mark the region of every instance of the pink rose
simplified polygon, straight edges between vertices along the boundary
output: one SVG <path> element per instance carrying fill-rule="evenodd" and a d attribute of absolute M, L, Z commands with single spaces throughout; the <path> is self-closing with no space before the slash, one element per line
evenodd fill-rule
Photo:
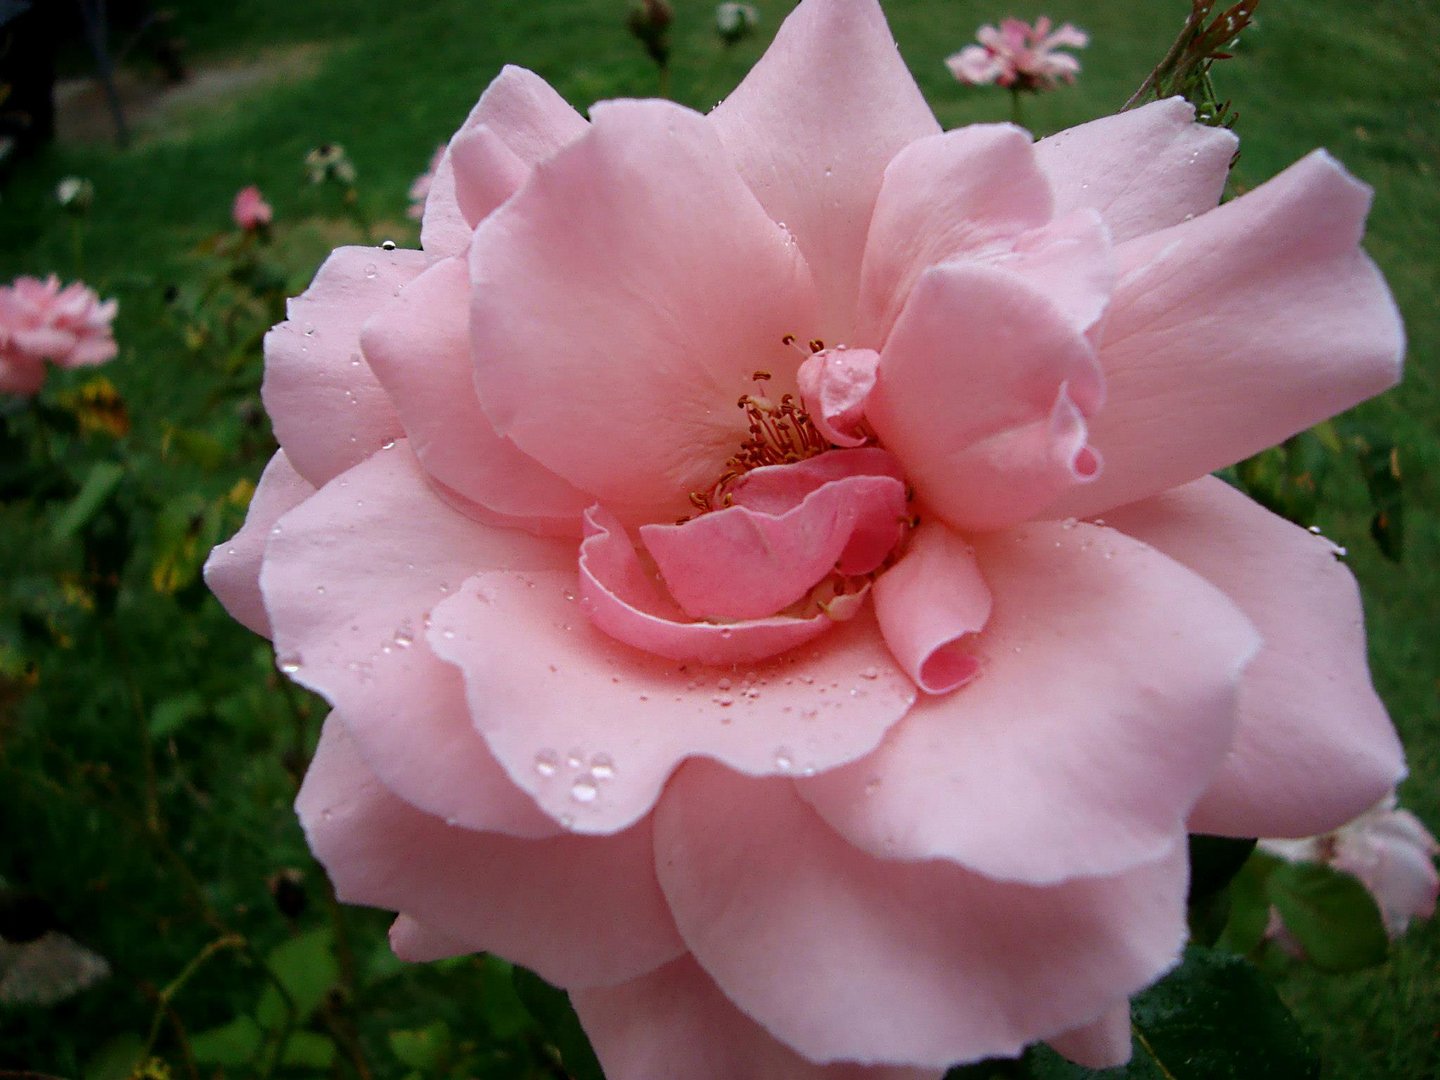
<path fill-rule="evenodd" d="M 1172 967 L 1185 940 L 1186 832 L 1304 836 L 1342 824 L 1394 787 L 1403 754 L 1368 677 L 1358 591 L 1332 547 L 1207 475 L 1394 384 L 1404 345 L 1385 282 L 1358 246 L 1370 192 L 1323 152 L 1217 209 L 1235 139 L 1172 99 L 1034 142 L 1009 124 L 942 132 L 899 56 L 875 0 L 805 0 L 740 87 L 707 117 L 663 100 L 600 103 L 588 123 L 533 73 L 505 68 L 446 149 L 425 206 L 421 251 L 340 248 L 267 339 L 264 396 L 279 442 L 240 534 L 212 554 L 206 577 L 237 619 L 273 638 L 281 669 L 334 705 L 297 805 L 311 844 L 344 900 L 398 910 L 392 944 L 412 961 L 490 949 L 568 989 L 610 1078 L 938 1078 L 949 1063 L 1016 1052 L 1042 1038 L 1084 1064 L 1114 1064 L 1129 1055 L 1128 998 Z"/>
<path fill-rule="evenodd" d="M 251 185 L 240 190 L 235 197 L 232 209 L 232 216 L 236 226 L 245 231 L 256 231 L 269 225 L 273 217 L 273 209 L 265 200 L 257 186 Z"/>
<path fill-rule="evenodd" d="M 992 25 L 983 25 L 977 33 L 978 45 L 968 46 L 945 60 L 946 64 L 956 79 L 964 83 L 977 85 L 994 83 L 1002 86 L 1035 91 L 1053 89 L 1060 81 L 1073 82 L 1080 69 L 1080 63 L 1071 54 L 1056 51 L 1062 47 L 1083 48 L 1089 43 L 1085 32 L 1068 23 L 1051 32 L 1052 20 L 1042 16 L 1032 25 L 1014 18 L 1004 19 L 998 29 Z"/>
<path fill-rule="evenodd" d="M 57 277 L 52 275 L 43 281 L 32 277 L 19 277 L 10 286 L 0 287 L 0 392 L 26 396 L 36 394 L 44 383 L 46 360 L 64 368 L 98 365 L 113 359 L 118 352 L 110 328 L 119 306 L 115 300 L 101 301 L 96 293 L 78 281 L 62 288 Z"/>
<path fill-rule="evenodd" d="M 444 157 L 447 147 L 443 144 L 437 147 L 425 172 L 416 177 L 412 183 L 408 193 L 410 204 L 407 210 L 407 216 L 417 220 L 422 219 L 426 202 L 437 170 Z"/>
<path fill-rule="evenodd" d="M 1323 863 L 1358 878 L 1375 899 L 1390 937 L 1402 936 L 1414 917 L 1429 918 L 1434 914 L 1440 887 L 1434 860 L 1440 853 L 1440 845 L 1415 815 L 1398 807 L 1393 793 L 1377 805 L 1331 833 L 1297 840 L 1261 840 L 1260 848 L 1287 861 Z M 1299 948 L 1275 916 L 1272 920 L 1272 934 L 1293 949 Z"/>

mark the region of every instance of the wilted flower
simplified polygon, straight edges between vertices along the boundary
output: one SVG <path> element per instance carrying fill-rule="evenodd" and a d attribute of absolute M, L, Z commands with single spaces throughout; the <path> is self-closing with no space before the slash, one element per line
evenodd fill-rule
<path fill-rule="evenodd" d="M 239 535 L 213 552 L 206 577 L 238 619 L 273 638 L 281 669 L 334 705 L 297 805 L 311 844 L 345 900 L 399 910 L 391 942 L 409 960 L 491 949 L 569 990 L 609 1077 L 938 1079 L 948 1063 L 1016 1052 L 1042 1038 L 1087 1065 L 1115 1064 L 1130 1052 L 1127 998 L 1173 966 L 1185 939 L 1186 832 L 1297 836 L 1337 827 L 1390 791 L 1403 768 L 1400 746 L 1368 678 L 1358 591 L 1330 546 L 1207 475 L 1393 384 L 1403 335 L 1384 280 L 1357 246 L 1370 193 L 1323 152 L 1218 208 L 1236 139 L 1169 99 L 1038 142 L 1009 124 L 942 132 L 902 62 L 875 0 L 804 0 L 747 79 L 707 117 L 662 100 L 599 103 L 587 122 L 534 74 L 507 67 L 448 146 L 425 205 L 421 251 L 340 248 L 268 338 L 264 397 L 279 443 Z"/>
<path fill-rule="evenodd" d="M 425 204 L 433 182 L 435 174 L 444 156 L 446 149 L 445 144 L 441 144 L 436 149 L 425 171 L 414 179 L 408 193 L 410 203 L 406 215 L 419 221 L 423 216 Z"/>
<path fill-rule="evenodd" d="M 1088 35 L 1067 22 L 1052 32 L 1051 19 L 1041 16 L 1033 26 L 1021 20 L 1012 18 L 1004 19 L 998 29 L 992 25 L 983 25 L 976 34 L 980 44 L 968 46 L 946 59 L 946 65 L 958 81 L 970 84 L 997 84 L 1003 87 L 1034 91 L 1053 89 L 1060 81 L 1072 82 L 1081 65 L 1071 54 L 1056 51 L 1061 48 L 1082 48 L 1088 44 Z"/>
<path fill-rule="evenodd" d="M 74 214 L 82 215 L 88 211 L 93 203 L 95 192 L 93 184 L 89 179 L 73 176 L 68 176 L 59 181 L 56 188 L 56 199 L 61 207 Z"/>
<path fill-rule="evenodd" d="M 1397 937 L 1404 933 L 1414 917 L 1430 918 L 1434 913 L 1440 886 L 1434 861 L 1440 853 L 1440 845 L 1415 815 L 1398 807 L 1393 793 L 1371 809 L 1333 832 L 1297 840 L 1261 840 L 1259 848 L 1291 862 L 1323 863 L 1357 878 L 1374 897 L 1390 937 Z M 1289 940 L 1281 923 L 1272 918 L 1272 931 L 1285 942 Z"/>
<path fill-rule="evenodd" d="M 316 184 L 332 181 L 348 186 L 354 183 L 357 177 L 356 170 L 342 145 L 326 143 L 314 148 L 306 155 L 305 166 L 310 182 Z"/>
<path fill-rule="evenodd" d="M 245 231 L 258 231 L 269 225 L 273 217 L 273 209 L 265 199 L 257 186 L 251 185 L 240 190 L 235 197 L 232 209 L 232 217 L 237 227 Z"/>
<path fill-rule="evenodd" d="M 19 277 L 10 286 L 0 287 L 0 392 L 27 396 L 38 392 L 45 379 L 44 361 L 66 368 L 96 365 L 111 360 L 118 353 L 110 327 L 119 306 L 114 299 L 102 302 L 92 290 L 78 282 L 62 288 L 56 275 L 42 281 L 32 277 Z"/>
<path fill-rule="evenodd" d="M 754 32 L 760 21 L 758 10 L 751 4 L 746 3 L 726 2 L 718 5 L 715 12 L 715 21 L 717 33 L 725 45 L 734 45 Z"/>

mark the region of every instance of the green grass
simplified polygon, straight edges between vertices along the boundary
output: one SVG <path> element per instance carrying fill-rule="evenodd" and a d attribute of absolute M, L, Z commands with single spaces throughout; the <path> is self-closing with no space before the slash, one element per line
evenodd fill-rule
<path fill-rule="evenodd" d="M 305 186 L 300 161 L 311 146 L 343 143 L 360 170 L 360 200 L 381 235 L 412 243 L 415 227 L 403 217 L 406 187 L 504 62 L 532 67 L 581 108 L 600 97 L 653 94 L 657 79 L 624 28 L 621 0 L 437 0 L 400 9 L 379 0 L 252 0 L 236 5 L 170 0 L 196 68 L 306 53 L 300 73 L 180 114 L 163 130 L 142 129 L 134 148 L 55 146 L 17 171 L 0 201 L 0 281 L 24 272 L 74 275 L 70 231 L 50 199 L 56 180 L 72 172 L 93 178 L 98 192 L 86 239 L 84 277 L 121 299 L 121 359 L 105 370 L 127 400 L 136 426 L 119 451 L 146 491 L 117 529 L 136 549 L 112 624 L 76 606 L 50 582 L 84 555 L 76 546 L 33 547 L 23 504 L 0 507 L 0 554 L 14 571 L 10 592 L 50 611 L 42 628 L 1 620 L 7 646 L 41 661 L 36 681 L 0 696 L 0 810 L 7 827 L 0 874 L 49 896 L 69 928 L 116 964 L 114 981 L 51 1011 L 0 1011 L 0 1064 L 78 1076 L 88 1055 L 113 1035 L 147 1029 L 155 992 L 221 932 L 197 916 L 202 909 L 255 943 L 256 954 L 329 919 L 323 875 L 309 858 L 289 810 L 296 770 L 314 734 L 320 709 L 283 689 L 267 651 L 194 585 L 166 598 L 148 590 L 148 569 L 161 545 L 150 516 L 217 503 L 239 477 L 256 477 L 269 451 L 268 432 L 253 408 L 259 356 L 239 339 L 182 346 L 186 321 L 164 297 L 168 284 L 194 288 L 206 239 L 227 227 L 230 198 L 243 183 L 259 183 L 274 206 L 288 292 L 299 292 L 330 245 L 354 233 L 328 192 Z M 1260 27 L 1216 79 L 1240 111 L 1240 181 L 1252 186 L 1322 144 L 1377 190 L 1366 246 L 1388 275 L 1412 341 L 1406 384 L 1359 412 L 1400 445 L 1407 493 L 1407 555 L 1398 567 L 1381 558 L 1366 534 L 1365 490 L 1342 473 L 1328 491 L 1319 525 L 1346 547 L 1365 592 L 1375 678 L 1409 747 L 1412 775 L 1401 796 L 1434 830 L 1440 830 L 1440 704 L 1434 655 L 1440 552 L 1440 207 L 1436 184 L 1440 161 L 1440 10 L 1426 0 L 1264 0 Z M 1440 924 L 1418 926 L 1382 968 L 1339 978 L 1282 968 L 1280 983 L 1338 1079 L 1440 1076 Z M 333 1021 L 364 1017 L 358 1039 L 380 1075 L 400 1074 L 390 1034 L 444 1019 L 455 1032 L 484 1038 L 493 1004 L 474 1000 L 472 967 L 364 973 L 381 960 L 384 918 L 355 911 L 345 917 L 355 969 Z M 1028 122 L 1044 133 L 1112 111 L 1142 79 L 1182 19 L 1181 0 L 1055 0 L 1043 9 L 1092 32 L 1079 84 L 1029 103 Z M 984 21 L 1040 10 L 987 0 L 890 0 L 885 5 L 901 48 L 945 126 L 1009 118 L 1007 94 L 957 87 L 940 63 Z M 723 53 L 712 42 L 708 2 L 678 0 L 673 94 L 684 103 L 707 108 L 729 91 L 764 46 L 754 39 Z M 174 1004 L 190 1032 L 232 1019 L 264 985 L 246 956 L 224 952 L 179 991 Z M 286 866 L 302 869 L 311 906 L 293 925 L 273 905 L 265 881 Z M 164 445 L 168 426 L 211 434 L 225 453 L 219 467 Z M 186 719 L 160 739 L 140 734 L 143 718 L 166 704 Z M 531 1034 L 500 1031 L 515 1055 L 482 1075 L 519 1075 Z M 790 4 L 762 0 L 766 39 Z M 144 821 L 147 798 L 164 818 L 163 843 Z M 177 852 L 197 881 L 189 893 L 168 851 Z M 74 452 L 105 451 L 103 439 Z"/>

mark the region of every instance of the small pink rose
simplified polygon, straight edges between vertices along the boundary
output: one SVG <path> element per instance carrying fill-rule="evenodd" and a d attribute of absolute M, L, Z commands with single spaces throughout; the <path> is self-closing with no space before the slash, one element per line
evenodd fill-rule
<path fill-rule="evenodd" d="M 280 669 L 333 704 L 297 810 L 342 899 L 398 911 L 391 943 L 411 961 L 490 949 L 568 989 L 611 1080 L 666 1076 L 937 1080 L 951 1063 L 1016 1053 L 1038 1039 L 1095 1068 L 1128 1056 L 1127 998 L 1173 967 L 1185 940 L 1186 832 L 1299 836 L 1338 827 L 1394 787 L 1403 755 L 1369 679 L 1357 589 L 1330 546 L 1208 475 L 1393 385 L 1404 339 L 1386 284 L 1358 246 L 1370 193 L 1323 152 L 1217 207 L 1237 141 L 1174 98 L 1035 141 L 1010 124 L 942 131 L 900 58 L 875 0 L 803 0 L 744 82 L 708 116 L 665 101 L 606 101 L 582 118 L 535 74 L 506 67 L 447 146 L 428 189 L 418 251 L 339 248 L 267 339 L 264 396 L 279 444 L 241 533 L 211 554 L 206 579 L 238 619 L 273 638 Z"/>
<path fill-rule="evenodd" d="M 113 359 L 118 352 L 110 327 L 119 306 L 115 300 L 101 301 L 94 291 L 78 281 L 62 288 L 57 277 L 52 275 L 43 281 L 32 277 L 19 277 L 10 286 L 0 287 L 0 392 L 26 396 L 38 393 L 45 379 L 44 361 L 66 368 L 98 365 Z"/>
<path fill-rule="evenodd" d="M 419 221 L 423 216 L 425 206 L 435 175 L 446 152 L 446 147 L 443 143 L 436 149 L 426 170 L 415 178 L 409 189 L 408 195 L 410 204 L 407 209 L 407 216 Z"/>
<path fill-rule="evenodd" d="M 270 204 L 264 199 L 258 186 L 251 185 L 240 190 L 235 197 L 232 209 L 232 217 L 237 227 L 245 231 L 257 231 L 269 225 L 273 217 L 273 210 Z"/>

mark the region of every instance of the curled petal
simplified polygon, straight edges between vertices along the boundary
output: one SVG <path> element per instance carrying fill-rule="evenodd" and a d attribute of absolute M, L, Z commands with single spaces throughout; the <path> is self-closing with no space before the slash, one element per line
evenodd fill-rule
<path fill-rule="evenodd" d="M 591 986 L 636 977 L 684 953 L 655 880 L 650 822 L 609 838 L 562 836 L 529 840 L 449 826 L 390 794 L 369 769 L 341 719 L 331 714 L 295 804 L 310 846 L 329 874 L 341 901 L 403 911 L 413 917 L 397 929 L 397 945 L 416 959 L 442 950 L 495 951 L 562 986 Z"/>
<path fill-rule="evenodd" d="M 1218 479 L 1207 478 L 1114 512 L 1106 521 L 1161 551 L 1222 589 L 1259 629 L 1265 644 L 1240 683 L 1238 732 L 1227 756 L 1190 820 L 1193 831 L 1244 836 L 1289 837 L 1322 834 L 1350 820 L 1392 790 L 1404 773 L 1403 751 L 1369 676 L 1360 594 L 1353 577 L 1327 541 L 1281 519 Z"/>
<path fill-rule="evenodd" d="M 574 572 L 525 574 L 479 573 L 435 611 L 429 638 L 436 651 L 462 671 L 470 710 L 489 747 L 517 785 L 531 794 L 540 807 L 578 833 L 611 833 L 645 816 L 675 767 L 688 756 L 711 756 L 749 775 L 823 770 L 870 753 L 885 731 L 909 709 L 915 690 L 891 661 L 868 611 L 829 629 L 823 649 L 799 648 L 762 660 L 713 667 L 664 659 L 611 639 L 591 623 L 577 597 Z"/>
<path fill-rule="evenodd" d="M 1084 523 L 1037 523 L 973 538 L 975 557 L 995 602 L 989 620 L 966 646 L 982 667 L 975 679 L 949 695 L 923 698 L 870 758 L 799 783 L 802 795 L 850 842 L 882 858 L 947 859 L 993 878 L 1041 884 L 1118 873 L 1161 857 L 1183 837 L 1187 818 L 1224 759 L 1236 729 L 1235 709 L 1243 670 L 1260 645 L 1253 626 L 1226 596 L 1195 573 L 1129 537 Z"/>
<path fill-rule="evenodd" d="M 259 635 L 270 638 L 271 630 L 260 590 L 259 579 L 266 541 L 276 520 L 315 493 L 315 487 L 294 471 L 283 450 L 278 450 L 267 465 L 253 494 L 243 526 L 233 537 L 213 549 L 204 566 L 204 581 L 232 617 Z"/>
<path fill-rule="evenodd" d="M 484 124 L 478 124 L 458 132 L 449 147 L 450 162 L 454 171 L 455 197 L 461 213 L 467 222 L 478 223 L 517 190 L 529 176 L 531 167 L 512 150 L 495 130 Z"/>
<path fill-rule="evenodd" d="M 574 1006 L 609 1080 L 659 1080 L 676 1075 L 677 1062 L 684 1062 L 684 1080 L 940 1080 L 941 1070 L 852 1064 L 820 1065 L 805 1059 L 768 1033 L 730 1002 L 693 958 L 683 957 L 640 978 L 618 986 L 579 990 L 571 994 Z"/>
<path fill-rule="evenodd" d="M 1026 519 L 1069 486 L 1087 481 L 1098 469 L 1098 461 L 1086 448 L 1086 415 L 1098 407 L 1104 391 L 1092 347 L 1061 310 L 1016 275 L 991 267 L 953 263 L 932 269 L 921 278 L 883 352 L 877 383 L 867 402 L 867 419 L 888 449 L 901 460 L 921 502 L 952 526 L 962 529 L 995 529 Z"/>
<path fill-rule="evenodd" d="M 853 0 L 847 3 L 802 2 L 782 25 L 769 49 L 736 89 L 708 117 L 740 173 L 774 221 L 785 223 L 815 275 L 822 305 L 817 335 L 828 341 L 852 343 L 861 266 L 869 226 L 886 167 L 903 147 L 940 129 L 900 55 L 878 0 Z"/>
<path fill-rule="evenodd" d="M 476 127 L 486 127 L 503 142 L 512 155 L 529 169 L 581 135 L 587 122 L 540 77 L 523 68 L 507 65 L 489 86 L 452 141 L 452 145 Z M 448 147 L 436 166 L 423 212 L 421 234 L 422 247 L 434 257 L 464 253 L 479 217 L 468 216 L 485 209 L 484 199 L 475 199 L 476 192 L 485 191 L 500 198 L 516 175 L 511 158 L 492 147 L 477 153 L 463 153 L 456 159 Z M 465 188 L 467 208 L 462 210 L 458 188 Z M 466 169 L 470 173 L 457 183 L 457 169 Z"/>
<path fill-rule="evenodd" d="M 864 447 L 824 453 L 791 465 L 763 467 L 749 471 L 736 481 L 730 490 L 734 504 L 773 514 L 783 513 L 799 504 L 806 496 L 826 483 L 845 478 L 863 476 L 885 476 L 904 481 L 903 468 L 894 456 L 879 447 Z"/>
<path fill-rule="evenodd" d="M 1117 268 L 1107 227 L 1099 214 L 1091 208 L 1072 212 L 1018 238 L 1012 251 L 997 258 L 996 264 L 1024 279 L 1041 292 L 1067 316 L 1078 331 L 1086 334 L 1093 344 L 1097 343 L 1101 320 L 1107 308 L 1116 283 Z"/>
<path fill-rule="evenodd" d="M 365 356 L 393 400 L 413 450 L 430 475 L 450 489 L 512 523 L 545 534 L 579 534 L 579 517 L 591 500 L 497 434 L 480 405 L 474 385 L 469 328 L 470 283 L 465 261 L 453 258 L 436 263 L 382 307 L 364 326 L 361 338 Z"/>
<path fill-rule="evenodd" d="M 452 509 L 432 491 L 404 440 L 337 478 L 280 520 L 269 537 L 261 581 L 281 668 L 297 682 L 321 694 L 344 713 L 360 750 L 389 789 L 419 808 L 461 825 L 535 837 L 554 831 L 554 823 L 507 779 L 473 728 L 458 671 L 434 655 L 423 633 L 433 608 L 478 567 L 551 568 L 570 564 L 574 546 L 480 524 Z"/>
<path fill-rule="evenodd" d="M 888 646 L 910 678 L 927 694 L 944 694 L 972 679 L 980 670 L 979 660 L 959 647 L 964 638 L 982 629 L 990 615 L 991 595 L 975 561 L 973 548 L 943 524 L 924 522 L 912 536 L 903 557 L 877 580 L 874 589 L 876 615 Z"/>
<path fill-rule="evenodd" d="M 421 273 L 430 260 L 419 251 L 344 246 L 331 253 L 304 294 L 288 302 L 288 318 L 265 335 L 265 374 L 261 393 L 277 439 L 297 473 L 317 487 L 370 456 L 384 444 L 404 434 L 392 403 L 362 356 L 359 330 L 375 309 Z"/>
<path fill-rule="evenodd" d="M 1056 217 L 1082 208 L 1100 211 L 1116 243 L 1177 224 L 1213 209 L 1219 201 L 1238 140 L 1228 130 L 1195 123 L 1193 106 L 1178 96 L 1109 116 L 1051 135 L 1035 144 L 1035 156 L 1055 195 Z"/>
<path fill-rule="evenodd" d="M 686 613 L 694 618 L 753 619 L 768 616 L 802 599 L 819 582 L 837 568 L 845 575 L 863 575 L 877 568 L 901 538 L 906 514 L 905 484 L 889 476 L 853 476 L 823 484 L 789 510 L 776 515 L 739 505 L 710 512 L 679 525 L 647 525 L 638 530 L 672 596 Z"/>
<path fill-rule="evenodd" d="M 1405 337 L 1392 297 L 1376 267 L 1358 246 L 1371 192 L 1322 151 L 1316 151 L 1257 189 L 1194 220 L 1127 242 L 1116 249 L 1122 272 L 1107 317 L 1100 352 L 1108 389 L 1107 406 L 1091 419 L 1091 440 L 1106 457 L 1107 471 L 1095 484 L 1066 494 L 1047 511 L 1055 516 L 1090 516 L 1161 492 L 1247 457 L 1387 388 L 1398 381 Z"/>
<path fill-rule="evenodd" d="M 866 435 L 857 428 L 864 416 L 864 402 L 874 384 L 880 355 L 869 349 L 836 348 L 823 350 L 804 361 L 797 374 L 797 383 L 809 411 L 810 418 L 822 435 L 834 445 L 847 448 L 860 447 L 866 440 Z"/>
<path fill-rule="evenodd" d="M 675 776 L 655 814 L 656 863 L 661 884 L 686 946 L 729 999 L 779 1039 L 812 1061 L 901 1061 L 937 1067 L 992 1056 L 1016 1056 L 1027 1043 L 1089 1023 L 1099 1009 L 1119 1003 L 1172 967 L 1185 938 L 1186 856 L 1183 842 L 1158 860 L 1117 876 L 1074 880 L 1048 887 L 1002 883 L 942 861 L 898 862 L 870 857 L 839 837 L 798 797 L 791 782 L 741 777 L 712 762 L 694 761 Z"/>
<path fill-rule="evenodd" d="M 836 618 L 849 617 L 860 597 L 847 598 L 836 613 L 822 611 L 807 618 L 775 616 L 721 624 L 691 621 L 647 574 L 621 524 L 598 506 L 586 513 L 586 538 L 581 546 L 580 573 L 586 612 L 597 627 L 614 639 L 662 657 L 711 665 L 735 664 L 756 661 L 796 647 L 825 633 Z"/>
<path fill-rule="evenodd" d="M 855 344 L 882 347 L 920 275 L 929 267 L 952 260 L 987 261 L 1011 250 L 1020 235 L 1043 226 L 1052 218 L 1052 197 L 1046 179 L 1037 166 L 1030 135 L 1012 124 L 973 125 L 916 141 L 903 149 L 888 166 L 869 230 L 861 278 L 860 327 Z"/>

